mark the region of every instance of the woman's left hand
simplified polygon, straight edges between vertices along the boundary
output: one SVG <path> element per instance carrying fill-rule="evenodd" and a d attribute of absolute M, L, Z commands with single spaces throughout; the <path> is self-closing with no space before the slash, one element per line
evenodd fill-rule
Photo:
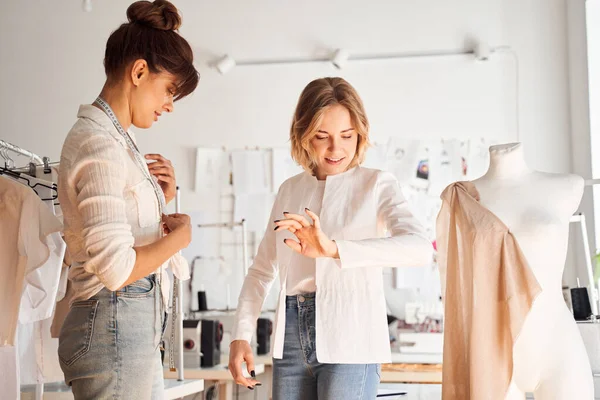
<path fill-rule="evenodd" d="M 334 258 L 339 258 L 338 249 L 335 241 L 331 240 L 325 235 L 321 229 L 319 217 L 308 209 L 305 209 L 307 215 L 314 221 L 312 225 L 304 216 L 283 212 L 286 219 L 274 221 L 276 226 L 275 231 L 286 229 L 295 235 L 298 240 L 284 239 L 285 244 L 298 253 L 311 258 L 327 257 Z"/>
<path fill-rule="evenodd" d="M 158 179 L 158 182 L 164 193 L 166 202 L 167 204 L 176 196 L 176 185 L 175 172 L 171 162 L 159 154 L 148 154 L 144 157 L 148 160 L 156 160 L 148 165 L 150 173 Z"/>

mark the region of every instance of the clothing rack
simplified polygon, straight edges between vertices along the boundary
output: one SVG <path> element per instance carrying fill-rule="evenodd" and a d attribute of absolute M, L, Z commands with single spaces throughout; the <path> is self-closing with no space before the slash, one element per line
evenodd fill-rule
<path fill-rule="evenodd" d="M 242 237 L 243 269 L 243 273 L 242 282 L 243 282 L 248 272 L 249 267 L 248 262 L 247 235 L 246 221 L 247 220 L 243 219 L 239 222 L 227 223 L 212 223 L 198 224 L 197 227 L 200 228 L 233 228 L 239 226 L 242 228 Z M 227 283 L 226 292 L 226 307 L 229 311 L 230 299 L 230 287 Z M 196 256 L 192 263 L 193 263 L 198 259 L 210 259 L 211 257 Z M 223 261 L 225 260 L 221 255 L 220 257 L 213 257 L 211 258 Z M 190 294 L 192 290 L 192 283 L 190 279 Z"/>
<path fill-rule="evenodd" d="M 49 158 L 45 157 L 41 157 L 34 153 L 24 149 L 20 147 L 0 139 L 0 150 L 4 150 L 4 153 L 2 153 L 2 157 L 5 158 L 6 168 L 13 169 L 14 165 L 10 165 L 9 162 L 14 162 L 8 155 L 7 150 L 11 151 L 18 154 L 29 158 L 32 162 L 35 161 L 41 165 L 43 165 L 45 169 L 49 169 Z M 36 383 L 35 396 L 35 400 L 42 400 L 44 392 L 44 383 Z"/>
<path fill-rule="evenodd" d="M 248 263 L 247 237 L 246 221 L 247 220 L 243 219 L 239 222 L 227 223 L 214 223 L 198 224 L 197 227 L 200 228 L 233 228 L 237 226 L 241 226 L 242 230 L 242 240 L 243 262 L 243 279 L 245 279 L 249 268 Z"/>
<path fill-rule="evenodd" d="M 170 343 L 170 349 L 174 348 L 174 347 L 178 349 L 177 360 L 177 366 L 176 366 L 178 377 L 177 376 L 178 381 L 184 381 L 184 370 L 183 325 L 183 294 L 181 281 L 173 274 L 173 297 L 172 324 L 177 327 L 177 343 Z M 176 188 L 176 213 L 180 213 L 180 189 L 178 185 Z M 178 252 L 181 256 L 181 251 Z"/>
<path fill-rule="evenodd" d="M 9 150 L 23 156 L 29 157 L 32 160 L 34 160 L 41 164 L 45 165 L 47 163 L 41 157 L 29 151 L 28 151 L 10 143 L 0 139 L 0 148 L 3 149 Z"/>

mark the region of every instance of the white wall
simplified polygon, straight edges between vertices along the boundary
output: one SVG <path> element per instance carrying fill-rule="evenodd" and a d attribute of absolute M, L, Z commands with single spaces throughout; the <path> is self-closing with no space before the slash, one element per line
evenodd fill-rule
<path fill-rule="evenodd" d="M 177 105 L 176 112 L 148 132 L 138 133 L 143 151 L 159 149 L 176 161 L 183 189 L 191 188 L 192 149 L 196 146 L 225 145 L 231 147 L 280 145 L 285 143 L 290 115 L 302 84 L 314 75 L 335 74 L 335 70 L 325 66 L 302 73 L 303 69 L 283 67 L 273 69 L 273 74 L 255 71 L 270 78 L 252 79 L 252 72 L 239 81 L 235 92 L 221 90 L 235 75 L 222 77 L 205 67 L 205 62 L 227 52 L 240 60 L 322 55 L 337 47 L 344 47 L 357 54 L 461 49 L 469 37 L 482 38 L 494 45 L 510 45 L 518 54 L 520 66 L 520 116 L 521 138 L 527 149 L 528 159 L 535 168 L 553 171 L 570 170 L 568 94 L 565 5 L 563 0 L 525 2 L 492 0 L 364 2 L 358 1 L 310 1 L 295 4 L 273 1 L 251 2 L 177 1 L 184 16 L 183 35 L 188 38 L 197 52 L 202 78 L 196 94 Z M 75 118 L 78 104 L 92 101 L 103 83 L 102 60 L 105 40 L 123 19 L 126 3 L 94 1 L 93 13 L 81 12 L 80 2 L 11 1 L 6 3 L 0 18 L 0 87 L 3 94 L 0 104 L 1 137 L 54 159 L 58 158 L 62 140 Z M 265 110 L 259 103 L 250 111 L 215 106 L 236 97 L 253 97 L 259 88 L 278 96 L 289 92 L 291 97 L 279 98 L 280 110 Z M 278 129 L 266 132 L 244 123 L 239 113 L 261 113 L 261 119 L 276 119 Z M 417 123 L 409 129 L 394 134 L 407 135 L 421 131 Z M 409 100 L 414 93 L 398 93 L 399 103 Z M 372 109 L 373 126 L 377 127 L 380 115 Z M 481 126 L 482 134 L 490 127 Z"/>
<path fill-rule="evenodd" d="M 587 0 L 584 5 L 580 5 L 578 9 L 580 15 L 585 13 L 587 19 L 579 18 L 585 22 L 577 26 L 578 31 L 582 31 L 585 25 L 587 36 L 587 46 L 582 49 L 581 53 L 587 56 L 587 68 L 582 71 L 580 79 L 590 83 L 586 86 L 585 94 L 584 99 L 589 101 L 582 104 L 582 108 L 586 115 L 584 120 L 587 124 L 588 142 L 582 140 L 582 144 L 587 145 L 586 151 L 581 155 L 574 155 L 574 159 L 581 159 L 588 160 L 586 167 L 592 171 L 590 176 L 597 179 L 600 175 L 600 161 L 597 157 L 593 159 L 592 154 L 597 154 L 600 150 L 600 115 L 598 112 L 600 104 L 600 1 L 596 0 Z M 594 206 L 596 214 L 600 214 L 600 185 L 595 185 L 593 190 Z M 589 190 L 588 198 L 589 208 L 592 208 L 592 199 L 591 190 Z M 596 232 L 600 232 L 600 218 L 595 223 Z M 600 248 L 599 240 L 600 236 L 596 234 L 596 248 Z M 582 0 L 577 3 L 583 3 Z"/>
<path fill-rule="evenodd" d="M 592 178 L 592 154 L 591 147 L 592 141 L 590 126 L 590 106 L 588 84 L 588 56 L 586 34 L 586 0 L 574 0 L 567 2 L 567 26 L 569 73 L 570 122 L 572 161 L 572 171 L 586 178 Z M 595 234 L 594 219 L 595 215 L 592 188 L 586 187 L 579 210 L 585 214 L 588 228 L 589 244 L 592 252 L 595 251 Z M 583 282 L 587 282 L 586 276 L 585 263 L 581 233 L 577 231 L 572 234 L 571 249 L 576 252 L 577 268 L 571 269 L 571 282 L 578 276 Z"/>
<path fill-rule="evenodd" d="M 326 64 L 295 67 L 244 67 L 221 77 L 205 64 L 227 52 L 238 60 L 274 59 L 327 55 L 332 49 L 343 47 L 355 54 L 420 52 L 461 49 L 473 38 L 482 39 L 493 45 L 508 45 L 517 53 L 519 70 L 519 138 L 524 143 L 526 156 L 533 168 L 555 172 L 569 172 L 572 168 L 571 153 L 566 1 L 562 0 L 466 0 L 376 1 L 342 0 L 290 2 L 267 0 L 253 2 L 178 0 L 184 18 L 182 32 L 195 49 L 202 76 L 196 94 L 176 105 L 176 111 L 147 132 L 137 133 L 143 152 L 159 151 L 174 161 L 182 190 L 184 211 L 205 210 L 202 195 L 193 192 L 194 148 L 198 146 L 281 146 L 286 144 L 289 120 L 297 97 L 304 84 L 314 77 L 338 73 Z M 123 21 L 128 2 L 94 1 L 94 12 L 83 13 L 80 0 L 65 1 L 4 1 L 0 25 L 0 138 L 58 161 L 62 140 L 75 120 L 78 104 L 92 102 L 103 84 L 102 57 L 107 36 Z M 482 136 L 488 133 L 514 141 L 514 65 L 511 57 L 501 56 L 470 80 L 457 66 L 460 61 L 419 60 L 417 65 L 402 61 L 379 64 L 352 64 L 345 72 L 363 94 L 376 136 L 449 135 L 444 126 L 464 127 L 464 135 Z M 445 98 L 448 112 L 441 115 L 427 115 L 427 104 L 416 108 L 425 97 L 418 86 L 403 90 L 413 77 L 418 81 L 426 81 L 428 72 L 433 88 L 444 87 L 448 96 L 453 92 L 452 79 L 459 76 L 464 103 L 454 104 L 452 98 Z M 480 104 L 489 104 L 488 109 L 469 114 L 469 107 L 476 107 L 477 101 L 466 101 L 468 93 L 481 94 L 482 80 L 486 77 L 498 98 L 484 98 Z M 443 71 L 450 71 L 450 78 L 443 79 Z M 435 110 L 444 110 L 443 104 L 436 104 Z"/>

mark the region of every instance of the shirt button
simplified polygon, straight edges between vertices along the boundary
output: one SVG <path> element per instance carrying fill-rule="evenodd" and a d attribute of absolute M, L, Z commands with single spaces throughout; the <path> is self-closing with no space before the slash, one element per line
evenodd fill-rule
<path fill-rule="evenodd" d="M 305 297 L 303 296 L 299 296 L 298 299 L 300 303 L 304 303 L 305 301 Z"/>

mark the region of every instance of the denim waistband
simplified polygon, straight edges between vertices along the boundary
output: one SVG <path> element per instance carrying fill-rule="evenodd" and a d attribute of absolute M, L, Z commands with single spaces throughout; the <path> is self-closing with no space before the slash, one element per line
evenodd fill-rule
<path fill-rule="evenodd" d="M 105 287 L 99 292 L 95 295 L 91 297 L 96 298 L 112 298 L 116 292 L 124 293 L 129 292 L 135 287 L 142 287 L 151 286 L 147 289 L 151 289 L 152 286 L 154 286 L 155 291 L 160 291 L 159 284 L 155 274 L 151 274 L 122 288 L 117 290 L 113 292 Z"/>
<path fill-rule="evenodd" d="M 286 296 L 286 308 L 295 308 L 306 307 L 315 305 L 315 293 L 306 293 L 292 296 Z"/>

